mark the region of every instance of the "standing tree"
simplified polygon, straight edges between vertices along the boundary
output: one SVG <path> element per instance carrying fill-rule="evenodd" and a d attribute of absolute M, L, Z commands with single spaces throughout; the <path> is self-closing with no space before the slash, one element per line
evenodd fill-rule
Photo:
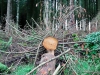
<path fill-rule="evenodd" d="M 10 27 L 11 15 L 11 1 L 13 0 L 8 0 L 7 5 L 7 14 L 6 23 L 5 30 L 7 34 L 10 33 Z"/>
<path fill-rule="evenodd" d="M 45 4 L 44 9 L 44 15 L 43 13 L 44 17 L 43 15 L 44 22 L 46 26 L 46 30 L 49 31 L 50 30 L 49 27 L 49 1 L 48 0 L 44 0 L 44 6 Z"/>
<path fill-rule="evenodd" d="M 71 28 L 71 30 L 75 27 L 73 26 L 75 22 L 74 13 L 75 12 L 72 12 L 69 19 L 70 19 L 69 24 Z M 74 0 L 70 0 L 70 10 L 71 12 L 74 8 Z"/>
<path fill-rule="evenodd" d="M 16 21 L 17 25 L 16 28 L 18 29 L 19 17 L 19 0 L 17 0 L 17 12 Z"/>

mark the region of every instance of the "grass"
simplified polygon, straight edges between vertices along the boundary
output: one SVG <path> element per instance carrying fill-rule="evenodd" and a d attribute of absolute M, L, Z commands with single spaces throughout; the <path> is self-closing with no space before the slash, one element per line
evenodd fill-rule
<path fill-rule="evenodd" d="M 34 65 L 32 64 L 27 64 L 18 66 L 17 67 L 14 72 L 11 73 L 11 75 L 25 75 L 29 72 L 34 68 Z M 31 74 L 34 75 L 36 74 L 36 70 L 34 73 Z"/>

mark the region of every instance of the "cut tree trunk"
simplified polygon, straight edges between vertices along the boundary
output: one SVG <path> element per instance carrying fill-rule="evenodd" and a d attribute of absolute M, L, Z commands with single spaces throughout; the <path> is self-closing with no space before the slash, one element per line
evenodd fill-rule
<path fill-rule="evenodd" d="M 53 75 L 53 74 L 55 70 L 55 66 L 56 60 L 52 60 L 54 61 L 51 61 L 38 68 L 37 74 L 35 75 Z M 51 60 L 49 59 L 56 57 L 52 54 L 50 53 L 46 53 L 42 55 L 41 59 L 40 64 L 49 60 Z"/>

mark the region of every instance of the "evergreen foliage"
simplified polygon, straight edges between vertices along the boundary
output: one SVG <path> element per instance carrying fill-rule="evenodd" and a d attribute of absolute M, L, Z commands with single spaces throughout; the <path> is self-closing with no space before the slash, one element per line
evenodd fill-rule
<path fill-rule="evenodd" d="M 85 48 L 88 49 L 92 50 L 91 51 L 91 54 L 96 54 L 98 50 L 100 47 L 100 32 L 94 32 L 92 33 L 87 35 L 84 40 L 85 42 L 89 42 L 85 44 Z"/>
<path fill-rule="evenodd" d="M 12 41 L 12 37 L 11 37 L 8 42 L 7 42 L 1 38 L 0 39 L 0 48 L 1 50 L 5 50 L 11 45 Z"/>

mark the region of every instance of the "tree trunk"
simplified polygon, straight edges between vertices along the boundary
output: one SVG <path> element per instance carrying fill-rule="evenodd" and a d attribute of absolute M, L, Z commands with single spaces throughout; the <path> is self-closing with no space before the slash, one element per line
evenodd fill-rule
<path fill-rule="evenodd" d="M 6 23 L 5 30 L 7 34 L 10 33 L 10 27 L 11 15 L 11 0 L 8 0 L 7 5 L 7 14 Z"/>
<path fill-rule="evenodd" d="M 74 12 L 72 12 L 69 17 L 70 17 L 69 20 L 69 30 L 74 30 L 75 28 L 75 26 L 72 26 L 76 23 L 75 22 Z M 70 13 L 73 9 L 74 7 L 74 0 L 70 0 Z"/>
<path fill-rule="evenodd" d="M 44 0 L 44 6 L 45 4 L 43 16 L 44 22 L 46 26 L 46 30 L 49 31 L 50 30 L 49 27 L 49 1 L 48 0 Z"/>
<path fill-rule="evenodd" d="M 17 25 L 16 28 L 18 29 L 19 17 L 19 0 L 17 0 L 17 12 L 16 21 Z"/>
<path fill-rule="evenodd" d="M 51 61 L 38 68 L 37 73 L 36 75 L 53 75 L 53 74 L 55 70 L 55 68 L 56 60 L 52 60 L 54 61 Z M 53 54 L 49 53 L 46 53 L 42 55 L 41 59 L 40 64 L 49 60 L 55 57 Z"/>

